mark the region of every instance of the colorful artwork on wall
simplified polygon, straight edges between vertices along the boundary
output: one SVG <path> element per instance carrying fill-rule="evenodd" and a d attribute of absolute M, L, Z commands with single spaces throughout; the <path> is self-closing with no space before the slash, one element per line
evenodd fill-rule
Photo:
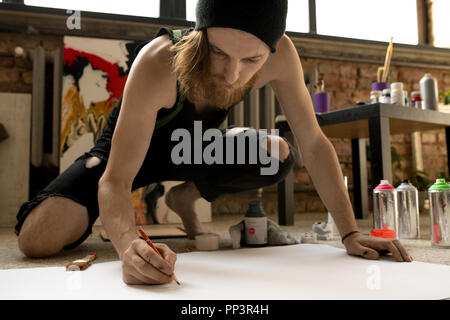
<path fill-rule="evenodd" d="M 75 159 L 92 147 L 100 136 L 106 124 L 106 120 L 110 112 L 118 103 L 123 91 L 134 56 L 134 50 L 140 42 L 67 36 L 64 39 L 64 50 L 63 54 L 64 68 L 62 91 L 60 144 L 61 163 L 60 172 L 64 171 Z M 146 216 L 146 206 L 143 201 L 143 189 L 135 191 L 132 196 L 133 205 L 135 210 L 135 219 L 137 224 L 146 224 L 148 220 Z"/>

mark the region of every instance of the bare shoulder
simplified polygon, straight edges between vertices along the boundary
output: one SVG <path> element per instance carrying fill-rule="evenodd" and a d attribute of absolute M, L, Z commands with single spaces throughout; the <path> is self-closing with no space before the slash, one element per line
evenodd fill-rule
<path fill-rule="evenodd" d="M 127 82 L 129 82 L 141 90 L 144 96 L 149 94 L 153 96 L 153 100 L 157 102 L 159 108 L 169 108 L 173 106 L 176 100 L 177 93 L 176 82 L 176 75 L 172 72 L 171 61 L 172 54 L 169 50 L 173 43 L 167 35 L 163 35 L 154 39 L 145 45 L 139 52 L 132 65 Z"/>
<path fill-rule="evenodd" d="M 296 77 L 300 76 L 302 79 L 302 72 L 301 63 L 296 49 L 291 39 L 285 34 L 284 34 L 278 43 L 277 50 L 274 54 L 271 54 L 261 71 L 261 86 L 275 81 L 292 80 L 292 77 Z"/>
<path fill-rule="evenodd" d="M 170 54 L 169 49 L 172 44 L 172 42 L 167 34 L 158 37 L 152 40 L 145 45 L 139 52 L 136 58 L 136 62 L 139 59 L 151 60 L 155 60 L 159 62 L 162 67 L 170 67 Z"/>

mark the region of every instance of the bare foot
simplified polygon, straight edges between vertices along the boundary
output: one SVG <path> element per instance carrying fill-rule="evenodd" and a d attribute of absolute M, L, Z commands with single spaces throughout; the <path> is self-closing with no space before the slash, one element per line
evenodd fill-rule
<path fill-rule="evenodd" d="M 166 205 L 173 211 L 181 217 L 188 239 L 195 239 L 196 234 L 197 235 L 208 233 L 207 230 L 202 227 L 200 222 L 194 209 L 194 204 L 196 200 L 200 198 L 200 194 L 193 182 L 189 181 L 173 187 L 169 190 L 165 197 Z"/>

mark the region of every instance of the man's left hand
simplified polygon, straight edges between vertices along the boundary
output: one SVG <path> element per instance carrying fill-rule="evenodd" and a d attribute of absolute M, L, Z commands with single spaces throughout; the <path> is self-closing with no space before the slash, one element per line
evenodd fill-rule
<path fill-rule="evenodd" d="M 380 255 L 387 255 L 391 254 L 398 262 L 410 262 L 413 260 L 407 251 L 403 246 L 398 240 L 377 238 L 369 238 L 359 233 L 350 236 L 344 240 L 344 244 L 349 255 L 360 256 L 367 259 L 375 260 L 379 259 Z"/>

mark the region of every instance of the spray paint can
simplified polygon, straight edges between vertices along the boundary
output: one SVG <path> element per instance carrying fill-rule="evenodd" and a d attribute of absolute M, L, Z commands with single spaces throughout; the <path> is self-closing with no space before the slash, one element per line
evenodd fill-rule
<path fill-rule="evenodd" d="M 428 189 L 430 204 L 431 228 L 431 242 L 433 247 L 442 248 L 450 248 L 450 241 L 449 237 L 450 229 L 449 223 L 450 217 L 450 211 L 449 207 L 450 199 L 450 185 L 446 184 L 445 179 L 437 179 L 435 184 L 434 184 Z"/>
<path fill-rule="evenodd" d="M 396 189 L 391 185 L 388 180 L 381 180 L 379 185 L 373 190 L 373 221 L 374 229 L 370 232 L 370 236 L 388 239 L 398 239 L 398 229 L 397 198 Z"/>
<path fill-rule="evenodd" d="M 246 213 L 244 222 L 245 236 L 245 243 L 250 246 L 263 246 L 267 245 L 267 217 L 265 212 L 262 207 L 262 204 L 260 200 L 256 200 L 249 203 L 249 207 Z"/>
<path fill-rule="evenodd" d="M 419 82 L 420 86 L 420 91 L 423 102 L 423 109 L 438 110 L 438 100 L 439 102 L 438 91 L 437 80 L 431 74 L 427 73 Z"/>
<path fill-rule="evenodd" d="M 396 190 L 397 195 L 398 217 L 398 223 L 399 239 L 420 239 L 419 220 L 418 191 L 407 179 L 402 181 L 402 184 L 399 185 Z"/>

